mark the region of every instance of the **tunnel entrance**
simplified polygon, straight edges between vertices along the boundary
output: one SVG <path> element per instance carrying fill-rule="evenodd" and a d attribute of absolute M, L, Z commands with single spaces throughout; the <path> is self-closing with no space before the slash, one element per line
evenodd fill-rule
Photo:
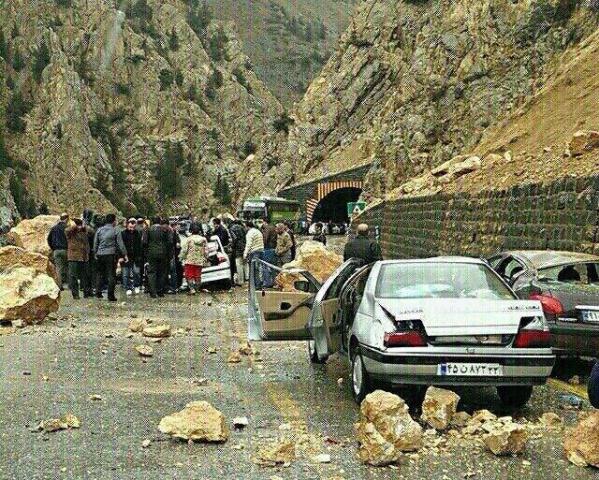
<path fill-rule="evenodd" d="M 349 222 L 349 217 L 347 213 L 347 203 L 357 201 L 362 191 L 360 188 L 348 187 L 346 188 L 340 188 L 333 191 L 321 199 L 314 211 L 312 218 L 312 222 L 321 222 L 325 223 L 330 220 L 334 223 L 340 223 Z"/>

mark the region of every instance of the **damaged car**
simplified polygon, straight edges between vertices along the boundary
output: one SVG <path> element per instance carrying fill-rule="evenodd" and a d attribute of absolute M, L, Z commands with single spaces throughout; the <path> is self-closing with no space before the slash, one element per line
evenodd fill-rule
<path fill-rule="evenodd" d="M 249 339 L 254 340 L 307 340 L 310 362 L 324 362 L 331 354 L 338 353 L 346 357 L 350 367 L 350 384 L 353 396 L 359 403 L 378 383 L 395 387 L 416 386 L 493 386 L 505 405 L 520 407 L 527 403 L 533 391 L 533 386 L 545 383 L 551 372 L 555 359 L 550 346 L 549 330 L 540 302 L 536 300 L 520 300 L 502 278 L 482 260 L 462 257 L 439 257 L 430 259 L 381 261 L 365 266 L 355 260 L 348 260 L 321 286 L 307 271 L 295 270 L 294 292 L 255 288 L 256 278 L 264 268 L 276 268 L 258 260 L 252 269 L 249 293 Z"/>

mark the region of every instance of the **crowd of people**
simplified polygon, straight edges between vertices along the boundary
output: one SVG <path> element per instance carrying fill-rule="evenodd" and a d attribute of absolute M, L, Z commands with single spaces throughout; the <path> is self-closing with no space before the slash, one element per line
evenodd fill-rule
<path fill-rule="evenodd" d="M 57 271 L 58 282 L 62 291 L 66 283 L 74 299 L 95 297 L 103 298 L 105 291 L 109 301 L 116 301 L 117 272 L 120 266 L 122 288 L 127 296 L 136 295 L 144 292 L 155 298 L 184 291 L 194 295 L 202 286 L 202 270 L 219 262 L 214 253 L 208 247 L 211 238 L 217 237 L 230 261 L 230 285 L 242 286 L 249 278 L 249 266 L 255 257 L 280 267 L 293 260 L 296 254 L 296 240 L 290 224 L 280 223 L 271 226 L 266 219 L 248 221 L 214 218 L 206 225 L 194 219 L 184 222 L 162 217 L 154 217 L 150 221 L 143 217 L 132 217 L 119 224 L 116 215 L 110 214 L 103 217 L 85 211 L 81 218 L 70 218 L 68 214 L 62 214 L 58 223 L 51 228 L 47 239 Z M 264 279 L 264 286 L 272 286 L 274 279 L 273 275 Z"/>

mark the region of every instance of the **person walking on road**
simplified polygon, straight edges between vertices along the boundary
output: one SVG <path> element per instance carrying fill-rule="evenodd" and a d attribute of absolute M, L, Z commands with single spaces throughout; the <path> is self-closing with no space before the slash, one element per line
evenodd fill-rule
<path fill-rule="evenodd" d="M 319 242 L 326 246 L 327 242 L 327 238 L 323 230 L 323 224 L 319 222 L 317 222 L 315 228 L 315 234 L 312 239 L 314 241 Z"/>
<path fill-rule="evenodd" d="M 61 292 L 64 288 L 64 284 L 67 283 L 68 277 L 68 260 L 67 256 L 68 244 L 66 234 L 66 229 L 69 218 L 68 214 L 64 213 L 61 214 L 59 222 L 52 227 L 47 237 L 47 242 L 52 252 L 53 262 L 57 270 L 58 282 Z"/>
<path fill-rule="evenodd" d="M 164 297 L 168 281 L 168 272 L 172 248 L 172 237 L 168 225 L 164 226 L 160 217 L 155 217 L 150 228 L 145 233 L 143 242 L 146 252 L 146 257 L 149 264 L 148 271 L 148 286 L 151 298 Z"/>
<path fill-rule="evenodd" d="M 116 217 L 113 213 L 105 216 L 105 225 L 98 229 L 95 235 L 93 252 L 96 259 L 97 276 L 96 277 L 96 298 L 103 298 L 102 291 L 105 282 L 108 286 L 108 300 L 113 302 L 117 301 L 115 294 L 116 278 L 116 266 L 118 258 L 123 258 L 126 264 L 129 262 L 126 248 L 120 235 L 117 234 L 116 225 Z"/>
<path fill-rule="evenodd" d="M 233 278 L 237 286 L 241 286 L 246 280 L 246 276 L 243 256 L 245 251 L 246 241 L 246 231 L 241 220 L 235 220 L 231 226 L 230 231 L 232 239 L 232 264 L 234 261 L 235 267 L 235 273 L 233 274 Z"/>
<path fill-rule="evenodd" d="M 256 287 L 259 287 L 261 283 L 258 277 L 258 269 L 253 264 L 254 259 L 262 259 L 264 250 L 264 240 L 262 232 L 258 229 L 252 221 L 247 221 L 246 226 L 247 230 L 245 242 L 245 246 L 243 254 L 243 258 L 248 266 L 248 280 L 250 277 L 249 272 L 249 268 L 254 269 L 254 277 L 256 280 Z"/>
<path fill-rule="evenodd" d="M 286 220 L 285 224 L 286 230 L 290 237 L 292 242 L 291 253 L 291 261 L 295 260 L 297 251 L 297 244 L 294 232 L 294 230 L 292 222 Z"/>
<path fill-rule="evenodd" d="M 191 229 L 191 236 L 183 241 L 179 257 L 184 269 L 184 275 L 187 281 L 189 288 L 189 294 L 194 296 L 201 285 L 201 277 L 202 269 L 210 265 L 206 252 L 207 244 L 206 238 L 201 235 L 201 227 L 196 224 L 192 224 Z"/>
<path fill-rule="evenodd" d="M 293 243 L 291 237 L 287 231 L 286 226 L 282 223 L 276 224 L 277 241 L 275 250 L 277 257 L 277 265 L 282 266 L 288 263 L 292 260 L 292 254 L 291 250 L 293 246 Z"/>
<path fill-rule="evenodd" d="M 379 243 L 368 238 L 369 226 L 366 224 L 360 224 L 357 228 L 357 234 L 356 238 L 347 242 L 344 251 L 344 261 L 354 258 L 362 259 L 367 264 L 383 259 Z"/>
<path fill-rule="evenodd" d="M 137 219 L 131 218 L 127 221 L 126 229 L 120 232 L 120 236 L 128 254 L 128 261 L 121 264 L 122 276 L 122 284 L 127 296 L 140 293 L 141 282 L 142 254 L 142 238 L 141 234 L 137 229 Z"/>
<path fill-rule="evenodd" d="M 67 251 L 69 284 L 73 299 L 78 300 L 80 297 L 79 293 L 80 287 L 83 291 L 84 298 L 88 298 L 92 296 L 92 287 L 89 281 L 89 275 L 88 270 L 89 266 L 90 252 L 89 236 L 93 230 L 89 227 L 85 225 L 81 219 L 74 219 L 74 225 L 67 227 L 65 231 L 68 245 Z"/>
<path fill-rule="evenodd" d="M 264 242 L 264 251 L 262 256 L 264 261 L 275 266 L 277 263 L 277 258 L 276 249 L 278 236 L 275 227 L 269 224 L 266 218 L 263 221 L 262 230 Z M 268 288 L 272 287 L 274 282 L 274 275 L 272 271 L 264 267 L 263 272 L 263 287 Z"/>

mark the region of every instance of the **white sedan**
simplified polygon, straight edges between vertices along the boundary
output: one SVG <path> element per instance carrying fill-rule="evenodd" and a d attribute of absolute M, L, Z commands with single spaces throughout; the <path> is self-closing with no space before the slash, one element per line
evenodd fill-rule
<path fill-rule="evenodd" d="M 509 286 L 483 260 L 461 257 L 439 257 L 430 259 L 381 261 L 364 267 L 354 260 L 346 261 L 322 286 L 307 272 L 297 272 L 296 291 L 256 290 L 250 281 L 249 337 L 253 340 L 308 340 L 308 352 L 312 362 L 324 362 L 331 354 L 339 352 L 347 358 L 351 368 L 351 389 L 356 400 L 361 401 L 377 382 L 397 386 L 415 385 L 460 386 L 494 386 L 505 405 L 520 407 L 528 402 L 534 385 L 545 383 L 552 370 L 555 358 L 550 347 L 550 335 L 539 301 L 519 300 Z"/>

